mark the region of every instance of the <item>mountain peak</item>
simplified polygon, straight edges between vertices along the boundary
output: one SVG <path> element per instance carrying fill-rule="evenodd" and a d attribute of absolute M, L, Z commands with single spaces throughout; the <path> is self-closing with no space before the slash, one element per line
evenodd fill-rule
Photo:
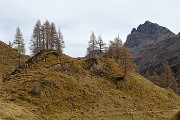
<path fill-rule="evenodd" d="M 138 29 L 134 28 L 132 29 L 131 34 L 137 32 L 145 32 L 149 33 L 149 29 L 152 28 L 150 29 L 155 30 L 157 24 L 155 24 L 149 21 L 145 21 L 145 23 L 144 24 L 140 24 L 137 28 Z"/>
<path fill-rule="evenodd" d="M 147 21 L 145 23 L 138 26 L 137 31 L 140 32 L 148 34 L 156 34 L 158 31 L 158 29 L 160 26 L 154 23 Z"/>
<path fill-rule="evenodd" d="M 139 51 L 143 49 L 147 46 L 149 45 L 156 44 L 159 42 L 169 38 L 175 36 L 175 34 L 165 27 L 159 25 L 155 23 L 153 23 L 149 21 L 145 21 L 145 23 L 144 24 L 140 24 L 137 28 L 138 29 L 134 28 L 133 28 L 131 32 L 128 36 L 126 41 L 125 44 L 129 49 L 130 47 L 132 51 Z"/>
<path fill-rule="evenodd" d="M 147 22 L 146 20 L 144 24 L 155 24 L 151 22 L 147 20 Z"/>

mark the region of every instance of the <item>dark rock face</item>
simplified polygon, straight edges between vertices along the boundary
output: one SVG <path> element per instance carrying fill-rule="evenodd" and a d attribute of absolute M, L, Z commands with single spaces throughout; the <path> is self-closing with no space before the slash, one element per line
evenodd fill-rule
<path fill-rule="evenodd" d="M 133 29 L 129 35 L 127 37 L 127 41 L 126 39 L 125 46 L 126 46 L 134 53 L 135 53 L 144 49 L 149 45 L 153 45 L 159 42 L 172 37 L 176 35 L 168 29 L 164 27 L 157 25 L 159 24 L 152 23 L 148 21 L 147 21 L 143 24 L 139 25 L 137 29 L 133 28 Z"/>
<path fill-rule="evenodd" d="M 180 34 L 176 35 L 168 29 L 157 24 L 147 21 L 143 24 L 138 26 L 137 30 L 134 28 L 128 36 L 126 41 L 124 45 L 128 47 L 132 53 L 133 59 L 136 64 L 137 64 L 139 71 L 142 75 L 147 76 L 153 78 L 153 74 L 156 73 L 158 74 L 161 73 L 161 69 L 162 64 L 164 61 L 168 61 L 172 71 L 172 72 L 180 88 Z M 161 82 L 159 85 L 161 86 Z M 163 82 L 163 80 L 160 81 Z"/>

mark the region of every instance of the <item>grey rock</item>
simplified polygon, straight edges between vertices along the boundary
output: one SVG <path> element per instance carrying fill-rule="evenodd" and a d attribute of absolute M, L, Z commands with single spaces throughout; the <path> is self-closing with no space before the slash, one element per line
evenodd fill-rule
<path fill-rule="evenodd" d="M 147 21 L 145 23 L 138 26 L 137 29 L 133 28 L 131 32 L 132 33 L 128 35 L 127 38 L 126 43 L 125 41 L 125 46 L 126 46 L 134 53 L 138 52 L 144 49 L 146 49 L 147 46 L 157 44 L 157 43 L 169 38 L 173 37 L 176 35 L 168 29 L 164 27 L 158 25 L 158 24 Z"/>

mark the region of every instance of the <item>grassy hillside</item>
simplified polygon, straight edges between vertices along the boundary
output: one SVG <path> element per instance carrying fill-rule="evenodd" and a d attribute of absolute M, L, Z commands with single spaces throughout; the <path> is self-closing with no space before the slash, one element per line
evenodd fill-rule
<path fill-rule="evenodd" d="M 10 73 L 8 72 L 11 71 L 11 70 L 16 68 L 18 66 L 19 58 L 19 53 L 15 50 L 13 49 L 9 46 L 1 41 L 0 42 L 0 77 L 2 77 L 2 74 Z M 30 57 L 27 56 L 23 56 L 23 59 L 24 61 Z"/>
<path fill-rule="evenodd" d="M 24 66 L 21 67 L 16 71 L 9 75 L 5 81 L 0 84 L 0 100 L 5 109 L 0 109 L 0 118 L 19 119 L 24 119 L 26 116 L 30 119 L 117 119 L 121 118 L 126 119 L 170 119 L 174 114 L 180 110 L 180 98 L 171 90 L 158 87 L 136 73 L 128 73 L 124 80 L 116 81 L 115 78 L 122 75 L 122 69 L 111 59 L 98 59 L 100 60 L 92 59 L 88 60 L 84 59 L 76 59 L 65 55 L 61 55 L 54 51 L 50 50 L 46 51 L 42 51 L 37 55 L 29 59 Z M 11 104 L 16 108 L 12 108 L 12 114 L 6 113 L 7 109 L 11 110 Z M 19 109 L 25 111 L 23 113 L 15 109 Z"/>

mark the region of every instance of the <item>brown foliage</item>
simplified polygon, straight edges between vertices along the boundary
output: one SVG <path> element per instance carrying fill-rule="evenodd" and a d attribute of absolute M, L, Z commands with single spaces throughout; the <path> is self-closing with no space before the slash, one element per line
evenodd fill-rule
<path fill-rule="evenodd" d="M 126 47 L 122 45 L 122 41 L 121 41 L 118 36 L 114 41 L 110 41 L 110 45 L 108 49 L 105 54 L 105 57 L 115 59 L 115 60 L 123 70 L 124 72 L 122 73 L 124 73 L 123 77 L 125 77 L 127 73 L 127 72 L 131 71 L 135 71 L 135 64 L 133 64 L 131 56 L 131 54 L 128 49 L 127 47 L 126 49 Z"/>

